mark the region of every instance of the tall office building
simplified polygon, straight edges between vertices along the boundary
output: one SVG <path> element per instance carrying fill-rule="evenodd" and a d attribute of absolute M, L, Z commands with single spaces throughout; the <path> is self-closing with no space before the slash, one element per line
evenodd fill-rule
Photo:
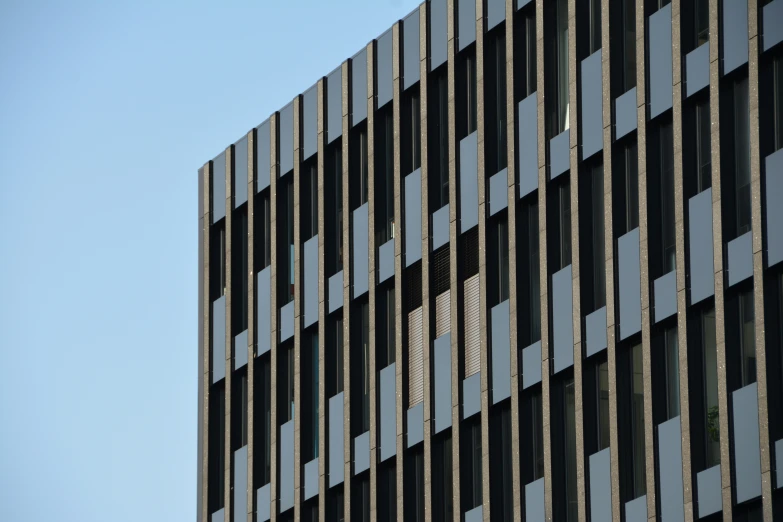
<path fill-rule="evenodd" d="M 199 169 L 199 403 L 198 520 L 202 522 L 272 521 L 608 521 L 783 520 L 783 43 L 783 0 L 429 0 Z"/>

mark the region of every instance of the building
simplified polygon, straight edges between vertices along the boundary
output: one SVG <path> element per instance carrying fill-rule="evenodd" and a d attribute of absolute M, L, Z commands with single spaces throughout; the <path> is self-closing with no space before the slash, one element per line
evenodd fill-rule
<path fill-rule="evenodd" d="M 782 520 L 783 514 L 783 185 L 783 0 L 759 3 L 754 0 L 429 0 L 199 170 L 199 521 L 317 520 L 496 521 Z"/>

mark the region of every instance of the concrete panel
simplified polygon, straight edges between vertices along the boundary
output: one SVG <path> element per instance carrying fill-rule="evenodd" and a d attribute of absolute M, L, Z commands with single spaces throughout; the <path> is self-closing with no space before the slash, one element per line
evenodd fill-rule
<path fill-rule="evenodd" d="M 527 347 L 523 348 L 522 353 L 523 371 L 522 388 L 525 389 L 538 383 L 541 382 L 541 369 L 542 365 L 541 352 L 541 340 Z"/>
<path fill-rule="evenodd" d="M 306 501 L 318 495 L 319 487 L 319 460 L 318 457 L 305 464 L 304 471 L 304 500 Z"/>
<path fill-rule="evenodd" d="M 714 295 L 713 233 L 712 222 L 712 197 L 710 188 L 693 197 L 689 201 L 689 255 L 690 265 L 689 269 L 690 283 L 691 304 L 695 304 L 708 297 Z"/>
<path fill-rule="evenodd" d="M 783 18 L 783 0 L 775 0 L 763 6 L 763 51 L 767 51 L 774 46 L 783 41 L 783 24 L 780 23 Z"/>
<path fill-rule="evenodd" d="M 752 230 L 729 242 L 727 246 L 728 254 L 728 284 L 731 286 L 753 276 Z"/>
<path fill-rule="evenodd" d="M 376 90 L 377 108 L 379 109 L 392 100 L 393 94 L 392 45 L 392 30 L 389 29 L 377 39 L 376 50 L 376 80 L 377 78 Z"/>
<path fill-rule="evenodd" d="M 478 167 L 477 148 L 477 132 L 473 132 L 460 141 L 459 171 L 460 193 L 460 233 L 464 233 L 478 224 L 478 182 L 477 171 Z"/>
<path fill-rule="evenodd" d="M 602 59 L 602 53 L 599 49 L 581 62 L 581 88 L 582 100 L 580 104 L 582 126 L 580 135 L 582 142 L 581 156 L 584 160 L 603 149 L 603 128 Z"/>
<path fill-rule="evenodd" d="M 271 131 L 269 121 L 267 120 L 257 127 L 255 143 L 256 163 L 257 172 L 256 173 L 256 192 L 260 192 L 269 187 L 270 183 L 271 161 Z"/>
<path fill-rule="evenodd" d="M 709 515 L 722 511 L 721 466 L 717 465 L 701 472 L 697 474 L 698 502 L 698 518 L 702 518 Z"/>
<path fill-rule="evenodd" d="M 572 266 L 569 265 L 552 275 L 552 317 L 554 356 L 554 374 L 572 366 L 574 349 L 573 344 L 573 316 L 572 285 Z"/>
<path fill-rule="evenodd" d="M 720 33 L 722 37 L 723 65 L 723 75 L 727 74 L 748 61 L 749 52 L 748 31 L 748 7 L 747 0 L 722 0 L 722 12 Z"/>
<path fill-rule="evenodd" d="M 637 129 L 637 108 L 636 104 L 637 98 L 636 87 L 634 87 L 615 99 L 615 139 L 619 139 Z"/>
<path fill-rule="evenodd" d="M 419 402 L 411 408 L 407 410 L 407 436 L 406 447 L 409 448 L 423 441 L 423 402 Z"/>
<path fill-rule="evenodd" d="M 775 458 L 776 482 L 775 487 L 779 488 L 783 487 L 783 438 L 774 443 Z"/>
<path fill-rule="evenodd" d="M 646 494 L 625 504 L 625 510 L 626 522 L 647 522 L 648 519 L 647 514 L 647 499 Z"/>
<path fill-rule="evenodd" d="M 481 406 L 481 391 L 480 387 L 481 383 L 480 371 L 463 380 L 463 421 L 475 414 L 480 412 Z"/>
<path fill-rule="evenodd" d="M 270 520 L 271 514 L 271 484 L 267 484 L 256 490 L 256 514 L 258 522 L 266 522 Z"/>
<path fill-rule="evenodd" d="M 293 101 L 280 111 L 279 118 L 279 169 L 280 177 L 283 177 L 293 170 L 294 151 L 293 134 Z"/>
<path fill-rule="evenodd" d="M 618 239 L 618 271 L 619 293 L 620 331 L 620 341 L 625 339 L 641 330 L 641 289 L 640 266 L 639 233 L 639 228 L 635 228 Z"/>
<path fill-rule="evenodd" d="M 226 156 L 224 151 L 214 159 L 212 163 L 212 197 L 211 201 L 212 211 L 212 223 L 216 223 L 225 217 L 226 195 Z"/>
<path fill-rule="evenodd" d="M 649 57 L 650 67 L 648 77 L 649 114 L 651 119 L 672 108 L 672 25 L 671 4 L 667 4 L 649 17 Z"/>
<path fill-rule="evenodd" d="M 505 20 L 505 0 L 487 0 L 487 32 Z"/>
<path fill-rule="evenodd" d="M 610 458 L 610 449 L 607 448 L 590 456 L 589 461 L 590 501 L 590 506 L 591 520 L 596 521 L 609 521 L 612 519 L 611 508 L 611 481 Z"/>
<path fill-rule="evenodd" d="M 672 271 L 662 276 L 654 281 L 654 320 L 656 323 L 677 313 L 676 271 Z"/>
<path fill-rule="evenodd" d="M 235 143 L 234 148 L 234 187 L 233 191 L 234 195 L 234 209 L 247 202 L 248 192 L 248 142 L 247 135 Z"/>
<path fill-rule="evenodd" d="M 678 416 L 658 425 L 658 447 L 660 490 L 660 498 L 661 518 L 662 522 L 684 522 L 683 479 L 680 417 Z"/>
<path fill-rule="evenodd" d="M 457 9 L 458 11 L 457 15 L 458 29 L 457 37 L 458 41 L 458 51 L 461 51 L 474 42 L 476 38 L 476 4 L 475 0 L 457 0 L 458 5 Z"/>
<path fill-rule="evenodd" d="M 420 77 L 420 23 L 419 8 L 417 8 L 405 18 L 403 22 L 403 89 L 407 89 L 418 82 Z"/>
<path fill-rule="evenodd" d="M 327 103 L 326 118 L 327 144 L 331 143 L 342 135 L 342 67 L 338 67 L 328 75 L 326 85 Z M 366 113 L 366 95 L 364 105 Z"/>
<path fill-rule="evenodd" d="M 531 483 L 525 485 L 525 522 L 545 522 L 545 501 L 544 478 L 541 478 Z"/>
<path fill-rule="evenodd" d="M 342 270 L 330 277 L 328 283 L 328 313 L 331 313 L 343 307 L 343 272 Z"/>
<path fill-rule="evenodd" d="M 280 426 L 280 432 L 279 445 L 280 449 L 279 478 L 278 488 L 280 511 L 281 513 L 293 507 L 294 501 L 294 420 L 291 420 Z"/>
<path fill-rule="evenodd" d="M 464 522 L 483 522 L 483 510 L 481 505 L 480 505 L 464 513 Z"/>
<path fill-rule="evenodd" d="M 430 23 L 429 27 L 430 53 L 430 70 L 434 70 L 440 65 L 447 61 L 447 47 L 448 39 L 447 22 L 448 18 L 447 9 L 448 4 L 447 0 L 430 0 Z"/>
<path fill-rule="evenodd" d="M 225 296 L 222 296 L 212 303 L 212 383 L 214 384 L 225 377 L 225 361 L 226 355 L 225 351 L 226 319 L 226 313 Z"/>
<path fill-rule="evenodd" d="M 452 422 L 452 417 L 451 413 L 452 407 L 451 370 L 451 343 L 450 332 L 436 339 L 435 338 L 433 351 L 434 355 L 434 366 L 433 370 L 434 376 L 434 433 L 436 434 L 451 426 Z"/>
<path fill-rule="evenodd" d="M 447 204 L 432 214 L 432 250 L 434 251 L 449 242 L 449 205 Z"/>
<path fill-rule="evenodd" d="M 404 185 L 405 209 L 404 221 L 405 257 L 405 268 L 420 260 L 422 253 L 422 237 L 421 214 L 422 205 L 421 194 L 421 170 L 417 169 L 405 177 Z"/>
<path fill-rule="evenodd" d="M 317 120 L 318 116 L 317 109 L 317 85 L 314 85 L 303 94 L 302 107 L 302 134 L 303 160 L 307 160 L 317 152 Z"/>
<path fill-rule="evenodd" d="M 368 291 L 369 271 L 369 242 L 368 203 L 366 203 L 353 211 L 353 250 L 352 254 L 353 280 L 353 298 L 359 297 Z"/>
<path fill-rule="evenodd" d="M 370 463 L 369 430 L 354 438 L 354 475 L 359 474 L 369 469 Z"/>
<path fill-rule="evenodd" d="M 734 462 L 736 501 L 738 503 L 753 499 L 761 495 L 761 469 L 758 412 L 757 383 L 752 383 L 732 393 L 732 411 L 733 415 L 732 436 L 734 447 Z"/>
<path fill-rule="evenodd" d="M 248 361 L 248 331 L 247 329 L 235 336 L 233 342 L 234 347 L 233 356 L 234 363 L 233 364 L 233 369 L 236 370 L 246 365 Z"/>
<path fill-rule="evenodd" d="M 256 304 L 255 308 L 256 316 L 257 338 L 257 348 L 256 355 L 260 356 L 271 349 L 271 278 L 271 265 L 259 272 L 257 276 L 256 297 Z"/>
<path fill-rule="evenodd" d="M 304 243 L 304 301 L 303 305 L 304 313 L 304 328 L 308 327 L 318 321 L 319 295 L 318 289 L 319 279 L 319 251 L 318 236 L 317 234 Z"/>
<path fill-rule="evenodd" d="M 567 129 L 549 140 L 550 168 L 550 180 L 554 179 L 558 176 L 570 170 L 570 130 Z"/>
<path fill-rule="evenodd" d="M 510 397 L 510 333 L 509 310 L 509 301 L 507 300 L 491 308 L 491 348 L 492 388 L 492 403 L 495 404 Z"/>
<path fill-rule="evenodd" d="M 292 301 L 280 308 L 280 341 L 281 343 L 293 337 L 294 333 L 294 326 L 295 322 L 294 315 L 294 301 Z"/>
<path fill-rule="evenodd" d="M 248 478 L 248 465 L 247 446 L 245 445 L 234 452 L 234 470 L 233 495 L 234 514 L 233 518 L 234 522 L 245 522 L 247 519 L 247 500 Z"/>
<path fill-rule="evenodd" d="M 344 398 L 343 391 L 329 399 L 328 408 L 329 415 L 328 430 L 328 484 L 330 488 L 343 482 L 344 478 Z"/>
<path fill-rule="evenodd" d="M 521 198 L 534 191 L 538 188 L 538 167 L 539 163 L 538 152 L 537 98 L 537 92 L 534 92 L 518 103 L 518 117 L 517 121 L 519 141 L 518 153 L 519 175 L 519 197 Z"/>
<path fill-rule="evenodd" d="M 367 116 L 368 97 L 367 86 L 367 53 L 365 48 L 354 56 L 351 61 L 351 126 L 355 126 L 365 120 Z"/>
<path fill-rule="evenodd" d="M 508 203 L 508 180 L 507 169 L 504 169 L 489 178 L 489 202 L 490 216 L 491 216 L 506 208 Z"/>
<path fill-rule="evenodd" d="M 709 42 L 706 42 L 686 55 L 685 59 L 686 65 L 686 98 L 709 86 Z"/>
<path fill-rule="evenodd" d="M 607 326 L 606 307 L 604 306 L 588 315 L 585 319 L 586 341 L 586 356 L 589 357 L 607 348 Z"/>
<path fill-rule="evenodd" d="M 223 522 L 225 517 L 225 513 L 224 508 L 222 508 L 217 511 L 211 514 L 210 521 L 211 522 Z"/>
<path fill-rule="evenodd" d="M 393 363 L 380 371 L 380 406 L 378 414 L 380 421 L 380 461 L 382 462 L 396 455 L 396 376 L 395 371 L 396 365 Z"/>
<path fill-rule="evenodd" d="M 767 260 L 768 266 L 772 266 L 783 260 L 783 235 L 777 227 L 770 227 L 768 224 L 783 223 L 783 207 L 780 203 L 783 199 L 783 148 L 765 158 L 765 165 L 766 197 L 765 204 L 767 228 L 766 232 Z M 783 4 L 783 0 L 776 0 L 777 3 Z"/>
<path fill-rule="evenodd" d="M 378 252 L 378 282 L 379 284 L 394 276 L 395 265 L 394 246 L 394 238 L 381 245 Z"/>

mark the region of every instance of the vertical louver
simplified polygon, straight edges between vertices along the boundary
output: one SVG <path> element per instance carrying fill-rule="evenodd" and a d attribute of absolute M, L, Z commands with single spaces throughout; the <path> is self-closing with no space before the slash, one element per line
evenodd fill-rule
<path fill-rule="evenodd" d="M 409 385 L 408 394 L 409 408 L 423 400 L 423 353 L 422 330 L 422 308 L 420 307 L 410 312 L 408 316 L 408 381 Z"/>
<path fill-rule="evenodd" d="M 435 308 L 435 338 L 441 337 L 443 335 L 450 332 L 450 290 L 447 290 L 436 297 Z"/>
<path fill-rule="evenodd" d="M 464 316 L 465 378 L 480 371 L 480 324 L 479 275 L 477 274 L 464 281 Z"/>

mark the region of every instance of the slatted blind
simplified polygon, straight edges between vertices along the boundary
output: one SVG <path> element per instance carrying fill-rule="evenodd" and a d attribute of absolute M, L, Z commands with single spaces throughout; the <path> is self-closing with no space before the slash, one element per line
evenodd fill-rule
<path fill-rule="evenodd" d="M 479 290 L 479 275 L 477 274 L 465 280 L 464 285 L 464 316 L 465 378 L 480 371 L 480 313 Z"/>
<path fill-rule="evenodd" d="M 423 402 L 423 351 L 422 328 L 422 308 L 420 307 L 409 313 L 408 318 L 408 379 L 409 387 L 408 394 L 409 408 L 418 403 Z"/>
<path fill-rule="evenodd" d="M 435 322 L 436 320 L 435 329 L 435 337 L 437 338 L 449 332 L 450 332 L 450 290 L 447 290 L 436 297 L 435 304 Z"/>

